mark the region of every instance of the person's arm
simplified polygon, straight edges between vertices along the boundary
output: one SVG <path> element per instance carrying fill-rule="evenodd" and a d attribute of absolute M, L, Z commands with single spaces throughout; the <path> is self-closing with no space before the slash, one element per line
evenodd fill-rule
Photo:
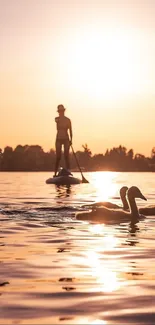
<path fill-rule="evenodd" d="M 70 145 L 72 145 L 73 132 L 72 131 L 72 124 L 70 119 L 69 126 L 70 140 Z"/>

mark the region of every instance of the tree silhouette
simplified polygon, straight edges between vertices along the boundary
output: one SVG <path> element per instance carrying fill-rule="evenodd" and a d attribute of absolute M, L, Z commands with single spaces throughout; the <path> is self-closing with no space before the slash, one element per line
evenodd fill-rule
<path fill-rule="evenodd" d="M 134 154 L 133 149 L 126 150 L 128 149 L 121 145 L 106 150 L 105 154 L 101 153 L 93 155 L 87 144 L 83 144 L 82 147 L 82 151 L 78 150 L 76 153 L 80 166 L 90 171 L 101 170 L 128 171 L 155 171 L 155 147 L 153 147 L 151 153 L 150 157 L 146 157 L 139 153 Z M 0 148 L 0 170 L 3 171 L 53 171 L 55 162 L 56 154 L 54 149 L 50 149 L 48 152 L 44 152 L 43 148 L 38 145 L 17 145 L 15 149 L 9 146 L 6 146 L 3 152 Z M 75 158 L 72 153 L 70 153 L 71 165 L 73 169 L 75 168 L 77 169 Z M 62 167 L 64 164 L 64 158 L 62 158 Z"/>
<path fill-rule="evenodd" d="M 3 154 L 2 153 L 2 149 L 0 147 L 0 171 L 1 169 L 2 160 Z"/>
<path fill-rule="evenodd" d="M 13 151 L 12 147 L 7 146 L 7 147 L 4 148 L 3 156 L 2 157 L 1 166 L 2 170 L 7 171 L 7 170 L 11 170 L 12 168 L 13 152 Z"/>
<path fill-rule="evenodd" d="M 153 163 L 155 163 L 155 147 L 153 147 L 151 153 L 152 164 Z"/>
<path fill-rule="evenodd" d="M 87 144 L 83 145 L 82 146 L 84 150 L 85 155 L 89 157 L 91 157 L 92 153 L 90 149 L 89 149 Z"/>

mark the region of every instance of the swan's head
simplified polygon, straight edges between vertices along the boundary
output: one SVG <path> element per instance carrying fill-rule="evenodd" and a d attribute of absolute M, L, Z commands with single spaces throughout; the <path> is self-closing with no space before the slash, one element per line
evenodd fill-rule
<path fill-rule="evenodd" d="M 128 197 L 132 199 L 133 198 L 139 198 L 145 200 L 147 200 L 143 194 L 141 192 L 138 187 L 134 186 L 130 187 L 127 193 L 128 195 Z"/>
<path fill-rule="evenodd" d="M 128 190 L 128 187 L 126 186 L 122 186 L 124 187 L 121 187 L 120 191 L 120 195 L 121 197 L 125 197 Z"/>

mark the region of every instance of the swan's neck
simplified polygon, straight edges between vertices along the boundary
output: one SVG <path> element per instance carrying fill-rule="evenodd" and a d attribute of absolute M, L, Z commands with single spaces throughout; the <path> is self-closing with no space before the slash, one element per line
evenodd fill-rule
<path fill-rule="evenodd" d="M 124 210 L 128 210 L 129 209 L 129 205 L 127 200 L 126 197 L 126 196 L 121 195 L 122 205 L 123 203 L 123 208 Z"/>
<path fill-rule="evenodd" d="M 131 214 L 134 218 L 139 217 L 139 214 L 137 206 L 135 200 L 135 198 L 129 196 L 128 198 L 130 209 Z"/>

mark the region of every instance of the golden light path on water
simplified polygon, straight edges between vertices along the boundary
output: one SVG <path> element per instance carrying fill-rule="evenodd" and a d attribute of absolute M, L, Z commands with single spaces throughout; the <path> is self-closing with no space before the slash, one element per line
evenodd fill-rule
<path fill-rule="evenodd" d="M 0 269 L 1 283 L 7 284 L 0 287 L 0 297 L 2 304 L 0 319 L 1 324 L 9 323 L 16 324 L 90 324 L 99 325 L 142 323 L 144 318 L 147 324 L 155 324 L 154 307 L 153 301 L 155 280 L 154 249 L 154 217 L 149 217 L 133 225 L 129 222 L 107 222 L 98 224 L 91 221 L 78 221 L 75 216 L 76 206 L 81 212 L 81 206 L 87 202 L 100 201 L 110 201 L 117 204 L 121 204 L 119 197 L 119 190 L 124 185 L 131 186 L 135 184 L 141 189 L 152 204 L 155 200 L 154 189 L 155 176 L 151 174 L 127 173 L 96 172 L 84 174 L 90 183 L 71 187 L 70 192 L 66 194 L 66 188 L 60 188 L 61 192 L 57 192 L 55 187 L 44 185 L 47 175 L 43 173 L 21 174 L 1 174 L 1 236 L 0 240 L 1 260 Z M 8 183 L 11 175 L 12 183 Z"/>
<path fill-rule="evenodd" d="M 115 236 L 111 230 L 109 234 L 104 224 L 93 224 L 88 226 L 88 229 L 92 236 L 99 236 L 99 241 L 96 242 L 92 251 L 89 247 L 85 252 L 84 266 L 89 269 L 88 274 L 93 280 L 96 285 L 91 287 L 90 291 L 96 293 L 111 293 L 119 289 L 123 283 L 118 276 L 119 271 L 120 267 L 118 260 L 113 258 L 108 261 L 107 262 L 106 258 L 104 262 L 105 253 L 109 252 L 107 251 L 112 251 L 116 248 L 119 243 L 119 239 L 115 237 Z M 77 319 L 77 324 L 92 324 L 97 325 L 101 324 L 106 325 L 109 323 L 107 321 L 99 318 L 95 319 L 85 317 L 83 318 Z M 97 243 L 98 242 L 98 246 Z"/>
<path fill-rule="evenodd" d="M 97 200 L 99 201 L 108 200 L 110 197 L 115 196 L 118 186 L 115 181 L 116 177 L 118 177 L 118 173 L 104 172 L 98 172 L 93 175 L 93 179 L 92 179 L 94 187 L 95 187 L 96 191 Z"/>
<path fill-rule="evenodd" d="M 88 251 L 87 254 L 87 261 L 90 268 L 91 266 L 91 275 L 96 278 L 96 282 L 101 284 L 98 288 L 99 289 L 95 288 L 95 292 L 97 290 L 96 289 L 101 292 L 111 292 L 116 290 L 120 287 L 120 283 L 117 277 L 117 276 L 116 272 L 112 271 L 108 265 L 103 264 L 103 255 L 104 251 L 109 251 L 113 250 L 116 246 L 118 242 L 118 239 L 112 234 L 107 234 L 105 238 L 104 236 L 102 239 L 103 244 L 102 245 L 102 256 L 100 253 L 101 249 L 100 245 L 99 247 L 95 247 L 94 251 Z M 98 224 L 96 225 L 92 225 L 89 227 L 89 231 L 94 234 L 98 234 L 99 235 L 104 234 L 104 225 Z M 117 266 L 113 268 L 117 270 Z"/>
<path fill-rule="evenodd" d="M 86 262 L 87 266 L 91 269 L 91 275 L 99 285 L 93 289 L 96 291 L 103 292 L 111 292 L 116 290 L 120 288 L 120 283 L 117 277 L 117 273 L 110 269 L 109 263 L 103 263 L 103 257 L 104 251 L 112 251 L 118 245 L 118 240 L 112 232 L 105 234 L 105 224 L 95 224 L 89 226 L 89 230 L 92 235 L 96 235 L 100 236 L 100 245 L 102 241 L 102 246 L 95 246 L 93 251 L 89 250 L 85 252 L 86 254 Z M 116 178 L 118 175 L 118 173 L 104 172 L 98 172 L 93 175 L 93 184 L 95 188 L 96 192 L 97 201 L 102 201 L 109 200 L 111 197 L 116 196 L 118 189 L 118 185 L 116 182 Z M 113 265 L 113 269 L 117 270 L 119 267 Z M 102 256 L 100 252 L 102 248 Z M 116 262 L 117 264 L 117 259 Z"/>
<path fill-rule="evenodd" d="M 77 324 L 85 324 L 100 325 L 105 325 L 108 323 L 104 320 L 98 319 L 92 321 L 88 318 L 83 318 L 79 320 L 77 320 Z"/>

